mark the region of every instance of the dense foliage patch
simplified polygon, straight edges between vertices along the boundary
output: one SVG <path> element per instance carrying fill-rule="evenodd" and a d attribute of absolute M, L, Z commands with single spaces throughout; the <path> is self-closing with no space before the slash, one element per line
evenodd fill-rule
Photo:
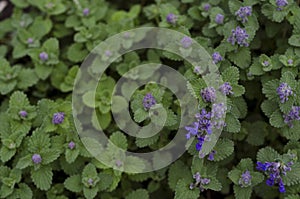
<path fill-rule="evenodd" d="M 300 83 L 299 79 L 300 55 L 300 14 L 299 1 L 289 0 L 203 0 L 155 0 L 151 1 L 59 0 L 11 0 L 9 8 L 3 11 L 7 15 L 0 23 L 0 198 L 61 198 L 99 198 L 103 199 L 120 198 L 132 199 L 143 198 L 168 198 L 185 199 L 208 198 L 273 198 L 300 199 Z M 192 142 L 186 153 L 170 166 L 153 172 L 136 174 L 122 172 L 122 168 L 126 166 L 133 168 L 142 163 L 137 159 L 115 160 L 109 144 L 103 155 L 114 162 L 115 168 L 110 168 L 95 159 L 86 149 L 77 134 L 72 115 L 72 91 L 75 78 L 84 59 L 100 42 L 113 35 L 137 27 L 164 27 L 186 34 L 180 42 L 183 52 L 189 53 L 193 38 L 209 52 L 213 63 L 217 65 L 224 83 L 216 88 L 206 85 L 201 67 L 193 66 L 178 55 L 154 49 L 144 49 L 124 54 L 111 65 L 100 82 L 94 97 L 87 86 L 81 90 L 83 103 L 94 110 L 93 116 L 85 119 L 92 120 L 96 128 L 98 121 L 112 142 L 122 149 L 137 152 L 155 151 L 169 143 L 179 127 L 181 110 L 179 102 L 170 90 L 154 83 L 150 83 L 138 89 L 130 99 L 130 112 L 133 120 L 141 126 L 148 124 L 150 119 L 157 124 L 161 124 L 160 118 L 155 116 L 160 104 L 165 108 L 167 117 L 162 131 L 148 138 L 135 138 L 122 133 L 113 119 L 111 112 L 111 98 L 115 84 L 125 74 L 136 79 L 133 68 L 143 63 L 162 63 L 175 69 L 187 78 L 189 91 L 199 102 L 199 112 L 186 128 L 186 134 L 180 135 Z M 121 45 L 127 49 L 142 38 L 136 35 L 126 35 L 124 43 L 108 47 L 100 52 L 102 61 L 108 60 Z M 214 129 L 224 129 L 214 148 L 206 155 L 201 152 L 204 143 L 209 142 Z M 162 159 L 171 159 L 173 154 L 163 154 L 153 158 L 152 164 L 160 166 Z M 227 98 L 226 103 L 216 102 L 217 91 Z M 119 104 L 125 103 L 123 98 L 117 98 Z M 121 92 L 126 93 L 126 87 Z"/>

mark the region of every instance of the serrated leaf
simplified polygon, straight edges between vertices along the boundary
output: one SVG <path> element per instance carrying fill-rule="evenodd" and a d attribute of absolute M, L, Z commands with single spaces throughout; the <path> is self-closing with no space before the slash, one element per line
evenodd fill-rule
<path fill-rule="evenodd" d="M 225 130 L 232 133 L 238 133 L 240 131 L 241 125 L 239 121 L 233 114 L 230 113 L 226 114 L 226 116 L 225 121 L 226 125 L 224 129 Z"/>
<path fill-rule="evenodd" d="M 234 145 L 233 141 L 232 141 L 228 139 L 219 139 L 216 144 L 214 148 L 214 149 L 216 152 L 215 156 L 214 157 L 214 161 L 220 161 L 228 157 L 233 153 L 234 149 Z"/>
<path fill-rule="evenodd" d="M 110 136 L 110 141 L 115 145 L 117 145 L 115 146 L 123 149 L 126 150 L 128 146 L 126 136 L 122 133 L 118 131 L 114 133 Z"/>
<path fill-rule="evenodd" d="M 174 199 L 184 199 L 182 198 L 191 199 L 197 199 L 199 197 L 199 193 L 200 193 L 199 189 L 196 189 L 190 190 L 189 185 L 189 183 L 182 179 L 180 179 L 177 183 L 175 190 L 175 195 Z"/>
<path fill-rule="evenodd" d="M 270 118 L 270 124 L 275 127 L 278 128 L 280 128 L 284 126 L 285 125 L 282 113 L 278 110 L 274 112 L 273 112 Z"/>
<path fill-rule="evenodd" d="M 280 157 L 280 154 L 272 148 L 270 147 L 267 147 L 260 149 L 257 154 L 257 161 L 259 161 L 263 163 L 268 162 L 273 162 Z"/>
<path fill-rule="evenodd" d="M 248 68 L 251 62 L 251 53 L 249 49 L 250 48 L 242 47 L 244 48 L 240 48 L 237 52 L 232 52 L 228 53 L 228 58 L 236 65 L 242 69 L 244 69 Z"/>
<path fill-rule="evenodd" d="M 252 188 L 250 187 L 243 188 L 239 186 L 235 185 L 233 186 L 235 198 L 238 199 L 249 199 L 251 198 Z"/>
<path fill-rule="evenodd" d="M 78 193 L 82 191 L 82 188 L 81 179 L 80 175 L 74 175 L 69 177 L 65 180 L 64 185 L 66 188 L 67 189 L 73 192 Z"/>
<path fill-rule="evenodd" d="M 222 72 L 222 80 L 225 82 L 229 82 L 231 84 L 236 85 L 238 84 L 239 76 L 239 69 L 235 67 L 231 66 L 232 67 L 229 67 L 225 70 Z"/>
<path fill-rule="evenodd" d="M 147 190 L 143 189 L 140 189 L 136 190 L 128 194 L 125 198 L 126 199 L 135 199 L 139 198 L 144 199 L 149 199 L 149 195 Z"/>
<path fill-rule="evenodd" d="M 53 174 L 52 169 L 50 166 L 43 166 L 36 170 L 31 170 L 31 177 L 34 183 L 38 188 L 42 190 L 46 190 L 50 189 L 52 181 Z"/>
<path fill-rule="evenodd" d="M 168 172 L 168 183 L 170 187 L 173 191 L 175 191 L 176 185 L 178 181 L 178 180 L 182 179 L 186 179 L 187 181 L 191 178 L 187 175 L 190 175 L 190 171 L 188 167 L 181 161 L 177 161 L 173 164 L 172 164 Z"/>

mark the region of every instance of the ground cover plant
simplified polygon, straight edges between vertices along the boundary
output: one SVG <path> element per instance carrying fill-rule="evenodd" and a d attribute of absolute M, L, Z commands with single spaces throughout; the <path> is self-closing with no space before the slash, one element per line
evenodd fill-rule
<path fill-rule="evenodd" d="M 46 198 L 50 199 L 79 198 L 119 199 L 158 198 L 193 199 L 202 198 L 231 198 L 244 199 L 257 198 L 270 199 L 275 198 L 300 199 L 300 84 L 299 80 L 300 52 L 300 1 L 296 0 L 155 0 L 143 1 L 96 0 L 10 0 L 0 14 L 0 194 L 0 198 Z M 182 113 L 181 105 L 171 89 L 150 82 L 136 90 L 130 98 L 129 113 L 134 122 L 142 126 L 153 122 L 161 126 L 160 107 L 164 106 L 166 119 L 160 132 L 150 137 L 138 138 L 125 134 L 116 123 L 123 121 L 112 116 L 112 112 L 122 112 L 125 101 L 122 97 L 114 98 L 119 106 L 112 110 L 111 104 L 114 87 L 122 76 L 134 79 L 139 78 L 134 68 L 142 64 L 161 63 L 174 69 L 187 79 L 186 88 L 199 104 L 197 114 L 193 115 L 180 135 L 189 145 L 184 154 L 169 166 L 161 168 L 162 162 L 174 158 L 171 154 L 162 154 L 154 156 L 150 164 L 159 169 L 148 172 L 124 172 L 145 166 L 139 158 L 116 159 L 112 144 L 107 145 L 102 155 L 109 161 L 113 162 L 113 167 L 109 167 L 98 160 L 88 151 L 77 133 L 78 128 L 74 123 L 74 113 L 72 109 L 72 96 L 74 83 L 83 61 L 98 44 L 118 33 L 140 27 L 159 27 L 177 31 L 185 35 L 178 44 L 183 56 L 157 49 L 141 49 L 121 55 L 115 60 L 110 60 L 119 49 L 132 47 L 134 43 L 143 39 L 146 35 L 124 34 L 124 42 L 100 50 L 100 62 L 113 61 L 100 80 L 95 96 L 89 89 L 97 71 L 89 70 L 90 82 L 76 91 L 84 96 L 80 100 L 86 106 L 76 111 L 84 114 L 87 109 L 93 110 L 93 115 L 85 117 L 84 125 L 90 120 L 96 130 L 98 122 L 112 143 L 122 149 L 139 153 L 156 151 L 171 142 L 179 127 Z M 206 84 L 204 66 L 196 66 L 184 59 L 192 53 L 194 40 L 203 47 L 211 57 L 206 63 L 215 65 L 223 81 L 217 88 Z M 215 130 L 223 131 L 208 154 L 204 152 Z M 146 71 L 142 74 L 142 78 L 156 75 Z M 127 88 L 136 86 L 129 84 L 119 92 L 126 94 Z M 218 94 L 227 100 L 223 102 L 217 101 Z M 99 147 L 91 140 L 87 144 Z M 163 41 L 173 38 L 159 38 Z"/>

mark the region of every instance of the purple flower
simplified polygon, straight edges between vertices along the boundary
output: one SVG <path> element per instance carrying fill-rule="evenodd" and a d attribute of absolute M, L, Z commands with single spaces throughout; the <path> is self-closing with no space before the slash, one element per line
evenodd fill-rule
<path fill-rule="evenodd" d="M 89 8 L 84 8 L 82 12 L 84 16 L 88 16 L 90 12 Z"/>
<path fill-rule="evenodd" d="M 289 65 L 293 65 L 293 61 L 294 60 L 290 59 L 287 61 Z"/>
<path fill-rule="evenodd" d="M 211 134 L 212 132 L 211 115 L 211 113 L 206 111 L 207 110 L 203 109 L 202 108 L 201 113 L 200 113 L 196 115 L 196 118 L 199 123 L 199 127 L 198 128 L 200 132 L 206 132 L 207 134 Z"/>
<path fill-rule="evenodd" d="M 266 184 L 269 186 L 273 186 L 276 184 L 278 184 L 280 193 L 284 193 L 285 191 L 285 187 L 281 175 L 286 175 L 286 172 L 291 171 L 291 169 L 290 167 L 292 162 L 287 163 L 286 165 L 282 163 L 278 162 L 264 162 L 266 163 L 257 162 L 257 168 L 259 171 L 263 171 L 268 175 L 268 179 L 266 180 Z"/>
<path fill-rule="evenodd" d="M 284 115 L 283 118 L 284 118 L 284 122 L 290 126 L 288 127 L 293 127 L 293 123 L 292 122 L 296 120 L 299 121 L 300 119 L 300 106 L 292 106 L 292 108 L 289 113 Z"/>
<path fill-rule="evenodd" d="M 166 17 L 166 21 L 169 23 L 174 25 L 175 24 L 176 24 L 178 18 L 175 14 L 171 13 L 169 13 Z"/>
<path fill-rule="evenodd" d="M 116 160 L 115 163 L 116 166 L 120 168 L 123 164 L 124 163 L 120 160 Z"/>
<path fill-rule="evenodd" d="M 19 116 L 23 118 L 27 117 L 28 113 L 24 110 L 22 110 L 19 112 Z"/>
<path fill-rule="evenodd" d="M 65 115 L 65 113 L 63 112 L 56 112 L 58 113 L 54 113 L 52 119 L 52 123 L 55 124 L 60 124 L 64 121 Z"/>
<path fill-rule="evenodd" d="M 206 88 L 201 90 L 201 95 L 204 101 L 207 102 L 214 102 L 216 99 L 216 90 L 212 87 L 208 87 Z"/>
<path fill-rule="evenodd" d="M 217 14 L 215 18 L 215 22 L 218 24 L 223 24 L 224 19 L 224 15 L 221 14 Z"/>
<path fill-rule="evenodd" d="M 251 16 L 252 12 L 252 7 L 250 6 L 246 6 L 244 7 L 239 7 L 241 8 L 237 11 L 236 11 L 235 15 L 236 15 L 238 20 L 241 21 L 243 22 L 241 23 L 244 23 L 248 21 L 248 18 L 246 17 Z"/>
<path fill-rule="evenodd" d="M 267 67 L 268 65 L 269 67 L 269 61 L 265 60 L 264 62 L 263 60 L 263 66 Z"/>
<path fill-rule="evenodd" d="M 90 186 L 93 186 L 94 182 L 95 181 L 91 178 L 89 178 L 88 181 L 87 181 Z"/>
<path fill-rule="evenodd" d="M 221 119 L 225 116 L 227 109 L 227 108 L 224 103 L 221 103 L 217 104 L 213 104 L 212 106 L 212 110 L 211 117 L 215 118 L 216 119 Z"/>
<path fill-rule="evenodd" d="M 40 155 L 41 154 L 35 154 L 32 156 L 32 160 L 34 164 L 38 164 L 41 163 L 42 159 Z"/>
<path fill-rule="evenodd" d="M 202 178 L 199 172 L 196 172 L 193 176 L 193 180 L 194 178 L 195 182 L 190 184 L 190 189 L 194 189 L 195 187 L 199 187 L 200 191 L 203 192 L 204 190 L 203 184 L 204 185 L 206 185 L 210 183 L 210 179 L 208 178 Z"/>
<path fill-rule="evenodd" d="M 282 10 L 282 8 L 286 6 L 287 4 L 288 6 L 288 1 L 286 0 L 276 0 L 277 10 L 280 10 L 278 11 Z"/>
<path fill-rule="evenodd" d="M 150 108 L 156 104 L 156 100 L 155 99 L 151 93 L 148 93 L 144 96 L 143 101 L 143 105 L 145 109 L 145 110 L 149 110 Z"/>
<path fill-rule="evenodd" d="M 248 47 L 249 45 L 247 41 L 249 37 L 249 36 L 246 31 L 238 26 L 238 27 L 235 28 L 237 29 L 233 29 L 232 32 L 231 36 L 226 40 L 231 43 L 233 45 L 235 45 L 236 42 L 239 46 L 243 46 Z"/>
<path fill-rule="evenodd" d="M 112 52 L 110 50 L 106 50 L 105 52 L 105 56 L 109 57 L 112 56 Z"/>
<path fill-rule="evenodd" d="M 246 171 L 242 174 L 240 179 L 239 180 L 239 185 L 242 187 L 249 187 L 247 186 L 251 185 L 251 181 L 252 177 L 250 173 L 250 171 L 246 170 L 248 171 Z"/>
<path fill-rule="evenodd" d="M 186 134 L 186 138 L 189 139 L 190 139 L 191 135 L 195 136 L 196 135 L 198 134 L 199 126 L 199 122 L 194 122 L 193 125 L 195 125 L 191 127 L 187 126 L 184 128 L 189 132 Z"/>
<path fill-rule="evenodd" d="M 206 11 L 208 11 L 211 7 L 212 6 L 208 3 L 207 3 L 203 5 L 203 9 Z"/>
<path fill-rule="evenodd" d="M 181 46 L 184 48 L 189 48 L 192 44 L 193 42 L 191 38 L 187 36 L 184 36 L 181 40 Z"/>
<path fill-rule="evenodd" d="M 75 148 L 76 144 L 72 141 L 71 142 L 70 141 L 68 145 L 69 149 L 71 149 L 71 150 Z"/>
<path fill-rule="evenodd" d="M 223 60 L 223 58 L 220 54 L 219 52 L 214 52 L 212 55 L 213 63 L 216 64 L 221 61 Z"/>
<path fill-rule="evenodd" d="M 205 141 L 205 137 L 203 136 L 201 136 L 197 138 L 198 142 L 196 143 L 196 147 L 195 145 L 197 151 L 200 151 L 201 150 L 203 145 Z"/>
<path fill-rule="evenodd" d="M 280 84 L 276 91 L 277 91 L 278 96 L 279 95 L 281 103 L 283 103 L 287 101 L 288 101 L 288 97 L 294 94 L 293 93 L 293 92 L 291 88 L 288 84 L 283 82 L 283 83 Z"/>
<path fill-rule="evenodd" d="M 32 44 L 33 42 L 33 38 L 28 38 L 27 40 L 27 44 Z"/>
<path fill-rule="evenodd" d="M 227 96 L 228 95 L 232 95 L 233 93 L 232 88 L 229 82 L 226 82 L 220 86 L 219 89 L 219 90 L 222 94 Z"/>
<path fill-rule="evenodd" d="M 194 73 L 199 74 L 201 74 L 202 71 L 200 66 L 195 66 L 194 71 Z"/>
<path fill-rule="evenodd" d="M 217 152 L 214 150 L 213 150 L 209 153 L 208 160 L 213 161 L 214 160 L 214 156 Z"/>
<path fill-rule="evenodd" d="M 40 60 L 43 61 L 47 61 L 48 59 L 48 54 L 45 52 L 41 52 L 39 55 Z"/>
<path fill-rule="evenodd" d="M 286 192 L 284 184 L 282 180 L 283 179 L 280 179 L 279 184 L 279 189 L 280 193 L 285 193 Z"/>

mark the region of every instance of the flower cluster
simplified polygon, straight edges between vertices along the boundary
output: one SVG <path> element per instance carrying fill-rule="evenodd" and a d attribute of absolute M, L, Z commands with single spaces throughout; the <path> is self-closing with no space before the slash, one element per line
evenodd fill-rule
<path fill-rule="evenodd" d="M 212 112 L 208 112 L 204 109 L 201 110 L 201 112 L 196 114 L 195 117 L 197 121 L 193 123 L 193 126 L 186 126 L 185 129 L 189 132 L 186 134 L 186 138 L 190 140 L 191 136 L 196 136 L 197 139 L 196 150 L 199 151 L 201 150 L 203 145 L 205 141 L 209 141 L 209 136 L 212 132 L 212 128 L 214 127 L 218 129 L 222 128 L 226 125 L 224 121 L 221 119 L 225 116 L 227 108 L 224 103 L 219 103 L 221 104 L 213 104 L 212 107 Z M 211 155 L 213 159 L 213 156 L 215 153 Z"/>
<path fill-rule="evenodd" d="M 72 140 L 70 143 L 69 141 L 68 148 L 72 150 L 73 149 L 74 149 L 76 145 Z"/>
<path fill-rule="evenodd" d="M 227 107 L 224 103 L 220 103 L 218 104 L 213 104 L 212 107 L 212 111 L 211 115 L 214 120 L 212 122 L 213 126 L 218 129 L 222 129 L 221 128 L 226 126 L 226 124 L 223 119 L 224 119 L 225 115 L 226 115 Z"/>
<path fill-rule="evenodd" d="M 175 24 L 176 24 L 178 18 L 175 14 L 171 13 L 169 13 L 166 17 L 166 21 L 169 23 L 174 25 Z"/>
<path fill-rule="evenodd" d="M 232 95 L 233 94 L 232 87 L 229 82 L 226 82 L 220 86 L 219 89 L 219 90 L 222 94 L 227 96 L 228 95 Z"/>
<path fill-rule="evenodd" d="M 248 20 L 248 16 L 251 16 L 252 14 L 252 7 L 250 6 L 247 6 L 243 7 L 239 7 L 241 8 L 237 11 L 236 11 L 235 15 L 237 16 L 237 19 L 243 23 L 247 22 Z"/>
<path fill-rule="evenodd" d="M 291 87 L 286 83 L 281 83 L 277 89 L 277 91 L 276 89 L 278 95 L 279 95 L 281 103 L 283 103 L 287 101 L 288 101 L 288 97 L 294 94 L 293 93 L 293 92 Z"/>
<path fill-rule="evenodd" d="M 284 118 L 284 122 L 290 126 L 288 127 L 291 127 L 292 129 L 293 125 L 293 121 L 297 120 L 298 122 L 300 119 L 300 106 L 293 106 L 289 113 L 284 115 L 283 118 Z"/>
<path fill-rule="evenodd" d="M 239 180 L 239 185 L 242 187 L 247 187 L 251 185 L 252 175 L 251 177 L 250 171 L 246 170 L 248 171 L 246 171 L 242 174 L 240 179 Z"/>
<path fill-rule="evenodd" d="M 149 110 L 150 108 L 156 104 L 156 100 L 155 99 L 151 93 L 148 93 L 144 96 L 143 101 L 143 106 L 145 110 Z"/>
<path fill-rule="evenodd" d="M 82 12 L 83 14 L 83 16 L 88 16 L 90 12 L 89 8 L 84 8 Z"/>
<path fill-rule="evenodd" d="M 206 185 L 210 183 L 210 179 L 208 178 L 202 178 L 199 172 L 195 173 L 193 176 L 194 181 L 195 179 L 195 183 L 191 183 L 190 185 L 190 189 L 194 189 L 195 187 L 199 187 L 200 191 L 203 192 L 205 190 L 203 186 L 204 185 Z"/>
<path fill-rule="evenodd" d="M 249 43 L 247 41 L 249 37 L 249 36 L 246 31 L 246 30 L 243 29 L 238 26 L 238 27 L 235 28 L 237 29 L 233 29 L 231 33 L 231 36 L 226 40 L 233 45 L 237 44 L 236 43 L 240 46 L 243 46 L 248 47 L 249 45 Z"/>
<path fill-rule="evenodd" d="M 52 119 L 52 123 L 55 124 L 60 124 L 64 121 L 65 115 L 65 113 L 63 112 L 56 112 L 58 113 L 54 113 Z"/>
<path fill-rule="evenodd" d="M 216 64 L 221 61 L 223 60 L 223 58 L 220 54 L 219 52 L 214 52 L 212 55 L 213 63 Z"/>
<path fill-rule="evenodd" d="M 285 187 L 282 179 L 282 175 L 285 176 L 286 174 L 286 172 L 291 171 L 291 167 L 293 164 L 293 162 L 288 162 L 286 165 L 282 163 L 278 162 L 267 162 L 263 163 L 261 162 L 257 162 L 257 166 L 256 169 L 260 171 L 264 172 L 269 176 L 266 182 L 267 185 L 269 186 L 273 186 L 276 184 L 278 184 L 280 193 L 284 193 L 285 191 Z"/>
<path fill-rule="evenodd" d="M 204 101 L 207 102 L 214 102 L 216 99 L 216 90 L 212 87 L 208 87 L 201 90 L 201 95 Z"/>

